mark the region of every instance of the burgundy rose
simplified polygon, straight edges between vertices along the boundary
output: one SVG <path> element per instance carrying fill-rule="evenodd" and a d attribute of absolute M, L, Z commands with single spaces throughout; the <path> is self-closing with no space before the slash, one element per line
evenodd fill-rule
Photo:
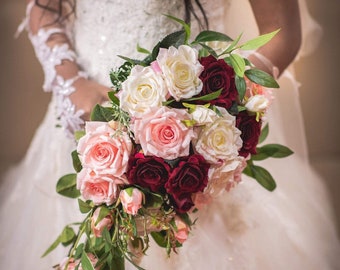
<path fill-rule="evenodd" d="M 158 192 L 164 190 L 164 186 L 165 182 L 169 179 L 170 170 L 171 170 L 170 166 L 161 158 L 153 156 L 145 156 L 141 153 L 138 153 L 129 159 L 127 174 L 128 180 L 130 184 L 135 184 L 149 189 L 154 192 Z"/>
<path fill-rule="evenodd" d="M 182 205 L 183 203 L 182 201 L 183 195 L 186 199 L 186 204 L 187 206 L 189 197 L 191 201 L 191 194 L 199 191 L 203 191 L 207 185 L 208 181 L 208 171 L 210 166 L 202 156 L 198 154 L 195 154 L 187 157 L 181 158 L 177 166 L 173 170 L 170 175 L 169 179 L 165 185 L 166 190 L 173 198 L 177 204 L 180 200 Z"/>
<path fill-rule="evenodd" d="M 217 59 L 211 55 L 210 56 L 201 58 L 199 62 L 203 65 L 204 69 L 200 76 L 200 78 L 203 83 L 203 88 L 199 96 L 206 95 L 217 91 L 223 89 L 220 95 L 216 100 L 209 101 L 211 104 L 220 106 L 229 109 L 232 105 L 233 101 L 236 101 L 238 94 L 235 83 L 235 74 L 233 68 L 228 65 L 223 59 Z"/>
<path fill-rule="evenodd" d="M 194 205 L 194 204 L 191 197 L 191 193 L 183 193 L 177 196 L 173 196 L 172 195 L 171 200 L 174 205 L 175 209 L 178 213 L 185 213 L 189 211 Z"/>
<path fill-rule="evenodd" d="M 256 147 L 258 143 L 260 134 L 261 132 L 261 121 L 256 121 L 256 115 L 249 115 L 246 111 L 242 111 L 237 115 L 236 122 L 236 126 L 241 132 L 241 139 L 243 140 L 243 144 L 241 149 L 239 150 L 239 154 L 244 157 L 246 157 L 250 154 L 256 154 Z"/>

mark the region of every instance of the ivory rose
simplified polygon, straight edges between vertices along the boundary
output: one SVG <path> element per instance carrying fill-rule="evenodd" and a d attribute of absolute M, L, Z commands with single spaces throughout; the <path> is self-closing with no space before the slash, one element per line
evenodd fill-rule
<path fill-rule="evenodd" d="M 124 176 L 120 177 L 116 177 L 112 175 L 106 174 L 97 174 L 92 170 L 87 168 L 83 168 L 77 175 L 77 189 L 79 189 L 81 194 L 85 200 L 92 200 L 95 205 L 99 205 L 104 203 L 110 206 L 117 198 L 119 190 L 119 185 L 127 184 L 127 180 Z"/>
<path fill-rule="evenodd" d="M 109 214 L 104 217 L 100 220 L 98 222 L 98 219 L 100 212 L 102 208 L 100 207 L 98 207 L 94 212 L 91 218 L 91 229 L 93 233 L 96 237 L 101 237 L 103 231 L 106 227 L 109 231 L 112 226 L 113 224 L 113 218 L 111 214 Z"/>
<path fill-rule="evenodd" d="M 213 123 L 208 125 L 203 128 L 199 135 L 198 140 L 194 144 L 195 150 L 205 158 L 206 160 L 212 164 L 219 164 L 226 160 L 234 159 L 238 154 L 238 149 L 240 149 L 242 145 L 242 141 L 240 135 L 241 134 L 240 130 L 235 127 L 235 117 L 231 115 L 225 110 L 223 108 L 219 108 L 223 116 L 216 119 Z"/>
<path fill-rule="evenodd" d="M 202 91 L 202 83 L 199 77 L 203 69 L 202 65 L 198 62 L 198 54 L 197 50 L 186 45 L 181 45 L 178 49 L 172 46 L 168 49 L 161 48 L 157 57 L 157 61 L 163 73 L 166 84 L 169 92 L 173 98 L 177 101 L 181 99 L 193 97 Z"/>
<path fill-rule="evenodd" d="M 150 108 L 158 107 L 162 106 L 162 102 L 166 101 L 167 90 L 163 79 L 161 75 L 155 72 L 153 68 L 149 67 L 136 66 L 133 67 L 129 76 L 127 80 L 122 83 L 122 89 L 120 93 L 120 107 L 124 110 L 128 112 L 132 116 L 140 116 L 150 110 Z"/>
<path fill-rule="evenodd" d="M 255 96 L 251 96 L 247 101 L 245 105 L 246 109 L 251 112 L 265 112 L 267 109 L 269 105 L 269 101 L 265 96 L 261 95 L 253 95 Z"/>
<path fill-rule="evenodd" d="M 86 134 L 79 141 L 77 148 L 77 152 L 79 153 L 79 157 L 82 164 L 83 168 L 90 168 L 97 173 L 106 174 L 111 174 L 118 177 L 125 173 L 130 153 L 132 149 L 132 143 L 128 134 L 120 130 L 115 130 L 110 127 L 109 123 L 92 121 L 93 122 L 86 122 L 85 130 Z"/>
<path fill-rule="evenodd" d="M 218 117 L 216 113 L 212 110 L 202 105 L 196 105 L 195 108 L 191 114 L 192 117 L 195 121 L 195 125 L 205 125 L 210 124 Z"/>
<path fill-rule="evenodd" d="M 189 229 L 188 225 L 184 222 L 183 221 L 182 219 L 177 216 L 174 217 L 176 227 L 174 230 L 174 235 L 177 241 L 182 244 L 187 240 L 189 233 Z"/>
<path fill-rule="evenodd" d="M 139 189 L 135 188 L 128 188 L 121 191 L 119 197 L 123 206 L 124 211 L 129 214 L 134 215 L 136 215 L 139 209 L 141 208 L 144 194 Z"/>
<path fill-rule="evenodd" d="M 195 138 L 195 134 L 192 128 L 186 126 L 181 122 L 184 120 L 191 120 L 190 116 L 184 109 L 171 109 L 164 106 L 160 108 L 152 110 L 141 118 L 139 119 L 135 119 L 134 124 L 132 128 L 134 132 L 136 143 L 140 143 L 145 156 L 152 155 L 166 159 L 174 159 L 178 157 L 187 156 L 189 153 L 190 143 L 193 138 Z"/>

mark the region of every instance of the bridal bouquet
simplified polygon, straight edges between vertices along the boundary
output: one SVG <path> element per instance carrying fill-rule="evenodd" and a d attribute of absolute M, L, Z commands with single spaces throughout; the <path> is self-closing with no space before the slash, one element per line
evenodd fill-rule
<path fill-rule="evenodd" d="M 108 107 L 97 105 L 94 109 L 90 121 L 86 123 L 84 132 L 77 133 L 77 148 L 72 154 L 75 173 L 63 176 L 58 182 L 57 191 L 61 194 L 78 200 L 80 211 L 86 215 L 83 222 L 68 225 L 44 255 L 60 244 L 71 245 L 68 257 L 56 267 L 60 269 L 81 269 L 85 270 L 102 269 L 124 269 L 125 258 L 140 269 L 139 262 L 149 246 L 150 237 L 170 255 L 184 243 L 196 221 L 192 219 L 192 214 L 223 192 L 228 191 L 240 182 L 242 172 L 252 177 L 268 190 L 274 190 L 276 185 L 269 172 L 253 162 L 270 157 L 285 157 L 292 153 L 287 147 L 275 144 L 258 147 L 268 133 L 268 126 L 261 128 L 265 113 L 272 100 L 271 89 L 279 87 L 276 81 L 268 74 L 254 67 L 250 61 L 242 56 L 242 51 L 256 49 L 269 41 L 277 32 L 266 34 L 239 45 L 240 37 L 234 40 L 221 33 L 210 31 L 202 31 L 190 42 L 190 27 L 181 20 L 171 17 L 183 25 L 184 30 L 169 34 L 150 51 L 138 47 L 138 51 L 148 53 L 144 60 L 136 60 L 121 56 L 126 62 L 110 74 L 114 90 L 108 94 L 112 104 Z"/>

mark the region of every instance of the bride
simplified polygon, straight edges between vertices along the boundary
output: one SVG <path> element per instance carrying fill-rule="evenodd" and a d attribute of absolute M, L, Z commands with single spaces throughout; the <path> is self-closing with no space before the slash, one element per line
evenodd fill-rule
<path fill-rule="evenodd" d="M 281 28 L 279 35 L 271 42 L 250 56 L 253 63 L 260 68 L 280 77 L 281 89 L 277 90 L 274 104 L 269 114 L 270 135 L 267 141 L 284 144 L 294 150 L 295 154 L 284 160 L 266 161 L 265 167 L 271 171 L 279 187 L 271 193 L 263 189 L 254 181 L 244 176 L 242 183 L 199 212 L 199 221 L 178 255 L 174 254 L 168 260 L 164 251 L 153 244 L 140 264 L 147 269 L 288 269 L 297 270 L 304 269 L 340 270 L 339 256 L 340 248 L 325 187 L 308 165 L 301 114 L 299 106 L 297 83 L 291 73 L 292 63 L 302 43 L 302 48 L 313 42 L 313 24 L 302 0 L 227 0 L 205 1 L 175 0 L 170 1 L 150 0 L 79 0 L 76 5 L 70 0 L 28 0 L 27 16 L 21 27 L 27 29 L 36 53 L 45 73 L 44 90 L 53 92 L 53 97 L 44 121 L 38 129 L 26 156 L 19 166 L 7 173 L 1 188 L 1 227 L 0 268 L 9 270 L 26 269 L 45 270 L 60 262 L 68 251 L 60 247 L 45 258 L 39 258 L 66 224 L 81 220 L 76 202 L 56 194 L 55 189 L 56 180 L 64 174 L 72 172 L 70 153 L 75 147 L 71 133 L 82 127 L 83 119 L 88 119 L 90 111 L 95 104 L 105 102 L 110 85 L 109 76 L 110 69 L 121 64 L 118 54 L 136 58 L 140 57 L 135 50 L 136 44 L 149 49 L 162 37 L 178 29 L 177 25 L 160 14 L 168 14 L 191 21 L 194 31 L 198 31 L 200 27 L 206 27 L 236 37 L 241 31 L 246 39 Z M 301 21 L 304 29 L 301 35 Z M 126 269 L 134 269 L 129 264 Z"/>

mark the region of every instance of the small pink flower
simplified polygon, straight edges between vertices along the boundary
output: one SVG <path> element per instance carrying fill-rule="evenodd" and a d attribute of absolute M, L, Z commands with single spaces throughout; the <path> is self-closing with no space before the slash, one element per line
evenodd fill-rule
<path fill-rule="evenodd" d="M 67 257 L 62 260 L 62 261 L 59 265 L 59 266 L 58 270 L 75 270 L 77 266 L 80 262 L 79 260 L 75 261 L 73 258 L 69 258 Z M 83 267 L 79 266 L 78 270 L 82 270 L 82 268 Z M 67 268 L 65 268 L 66 266 L 67 264 Z"/>
<path fill-rule="evenodd" d="M 113 224 L 113 218 L 111 214 L 106 215 L 104 218 L 99 221 L 98 220 L 101 208 L 99 206 L 94 212 L 91 218 L 91 227 L 93 234 L 97 237 L 101 237 L 103 232 L 104 228 L 107 228 L 109 231 Z"/>
<path fill-rule="evenodd" d="M 189 153 L 190 143 L 192 139 L 196 137 L 192 128 L 190 128 L 183 124 L 182 120 L 190 120 L 191 116 L 184 109 L 171 109 L 163 106 L 163 107 L 151 110 L 151 112 L 144 115 L 143 118 L 139 118 L 135 119 L 133 127 L 136 143 L 140 143 L 145 156 L 155 156 L 167 159 L 174 159 L 178 157 L 187 156 Z"/>
<path fill-rule="evenodd" d="M 86 128 L 85 126 L 86 135 L 80 139 L 77 147 L 77 151 L 83 167 L 86 168 L 90 168 L 94 171 L 104 174 L 111 174 L 118 177 L 125 173 L 127 164 L 132 147 L 132 143 L 130 138 L 127 133 L 126 133 L 121 130 L 115 130 L 111 128 L 109 123 L 105 122 L 86 122 Z"/>
<path fill-rule="evenodd" d="M 96 174 L 93 170 L 84 168 L 77 176 L 77 187 L 85 200 L 92 200 L 95 205 L 99 205 L 105 203 L 110 206 L 117 198 L 119 190 L 119 185 L 126 184 L 127 180 L 123 177 L 116 177 L 112 175 L 106 174 Z"/>
<path fill-rule="evenodd" d="M 184 221 L 177 216 L 175 216 L 175 223 L 176 227 L 174 230 L 174 235 L 177 241 L 182 244 L 187 240 L 189 233 L 189 228 L 187 224 L 183 222 Z"/>
<path fill-rule="evenodd" d="M 128 188 L 121 191 L 119 197 L 123 206 L 124 211 L 129 214 L 134 215 L 136 215 L 139 209 L 141 208 L 144 194 L 143 194 L 139 189 L 135 188 L 130 187 L 132 188 Z"/>

